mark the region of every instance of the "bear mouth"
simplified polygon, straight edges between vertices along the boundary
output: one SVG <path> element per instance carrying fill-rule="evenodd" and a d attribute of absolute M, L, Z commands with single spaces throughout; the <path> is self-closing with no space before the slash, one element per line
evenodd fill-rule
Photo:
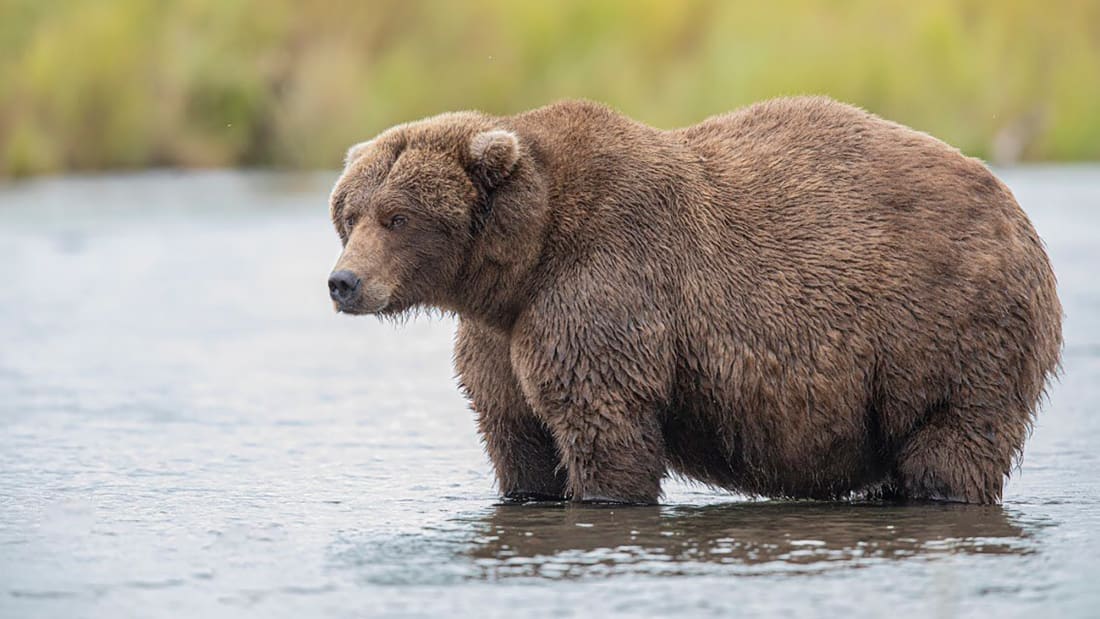
<path fill-rule="evenodd" d="M 333 302 L 334 308 L 336 312 L 351 315 L 363 315 L 382 314 L 386 312 L 389 303 L 385 301 L 382 305 L 372 308 L 365 305 L 361 301 L 357 300 L 350 303 L 343 303 Z"/>
<path fill-rule="evenodd" d="M 408 312 L 413 306 L 395 299 L 391 298 L 374 307 L 366 306 L 360 298 L 351 303 L 341 304 L 334 302 L 334 308 L 338 313 L 342 313 L 350 315 L 372 315 L 380 317 L 398 317 Z"/>

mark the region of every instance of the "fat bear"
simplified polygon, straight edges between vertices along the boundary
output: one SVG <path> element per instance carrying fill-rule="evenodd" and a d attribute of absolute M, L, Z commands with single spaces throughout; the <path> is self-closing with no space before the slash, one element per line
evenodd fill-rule
<path fill-rule="evenodd" d="M 344 249 L 329 280 L 330 294 L 339 312 L 391 316 L 431 307 L 458 317 L 454 363 L 505 497 L 636 503 L 657 502 L 663 477 L 672 474 L 749 495 L 827 499 L 861 496 L 982 503 L 997 502 L 1060 357 L 1062 314 L 1051 266 L 1036 232 L 1010 192 L 982 163 L 927 135 L 825 97 L 770 100 L 673 131 L 650 128 L 597 103 L 570 100 L 506 118 L 471 112 L 445 114 L 393 128 L 351 148 L 330 199 L 330 212 Z"/>

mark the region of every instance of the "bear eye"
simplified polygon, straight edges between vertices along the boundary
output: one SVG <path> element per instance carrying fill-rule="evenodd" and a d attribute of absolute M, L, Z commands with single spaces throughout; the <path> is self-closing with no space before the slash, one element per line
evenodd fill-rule
<path fill-rule="evenodd" d="M 407 217 L 401 214 L 397 214 L 392 217 L 388 223 L 386 227 L 391 230 L 401 227 L 407 223 Z"/>
<path fill-rule="evenodd" d="M 345 229 L 349 235 L 352 230 L 353 230 L 357 221 L 357 217 L 352 214 L 348 214 L 344 219 L 344 223 Z"/>

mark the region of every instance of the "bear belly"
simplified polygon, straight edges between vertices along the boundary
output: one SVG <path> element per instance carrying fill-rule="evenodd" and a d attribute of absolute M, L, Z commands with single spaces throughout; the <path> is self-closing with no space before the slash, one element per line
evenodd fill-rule
<path fill-rule="evenodd" d="M 680 400 L 663 414 L 662 427 L 669 472 L 715 487 L 756 496 L 814 498 L 830 500 L 850 497 L 853 492 L 876 492 L 881 483 L 890 479 L 893 454 L 879 432 L 874 410 L 852 410 L 848 416 L 849 420 L 835 419 L 828 432 L 821 432 L 822 417 L 814 418 L 814 411 L 742 411 L 734 404 L 697 394 Z"/>

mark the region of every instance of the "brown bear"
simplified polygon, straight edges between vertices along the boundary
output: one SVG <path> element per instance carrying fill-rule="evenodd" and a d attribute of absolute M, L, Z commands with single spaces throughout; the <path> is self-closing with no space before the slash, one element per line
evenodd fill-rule
<path fill-rule="evenodd" d="M 825 97 L 770 100 L 678 130 L 656 130 L 595 103 L 569 100 L 507 118 L 471 112 L 446 114 L 396 127 L 352 148 L 331 197 L 331 216 L 345 248 L 328 283 L 338 311 L 391 316 L 426 306 L 458 315 L 455 364 L 505 497 L 646 503 L 658 501 L 662 479 L 669 473 L 750 495 L 828 499 L 856 496 L 991 503 L 999 501 L 1006 476 L 1020 454 L 1047 381 L 1059 366 L 1062 314 L 1052 270 L 1040 239 L 1009 191 L 984 165 L 936 139 Z"/>

